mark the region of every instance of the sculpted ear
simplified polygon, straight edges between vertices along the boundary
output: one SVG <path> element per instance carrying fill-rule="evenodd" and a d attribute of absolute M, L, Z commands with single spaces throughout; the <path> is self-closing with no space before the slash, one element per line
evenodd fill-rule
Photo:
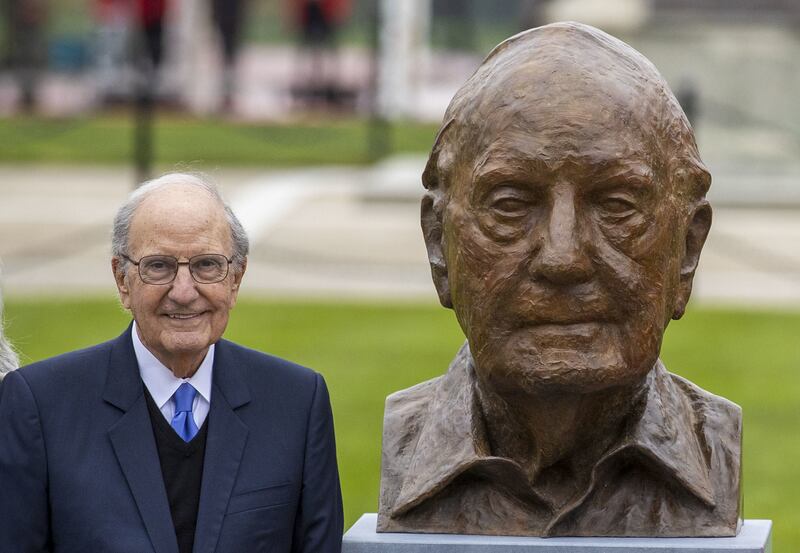
<path fill-rule="evenodd" d="M 421 204 L 421 223 L 433 280 L 436 289 L 441 303 L 445 308 L 452 308 L 452 302 L 450 292 L 446 260 L 444 255 L 443 240 L 442 210 L 437 209 L 437 199 L 433 193 L 427 192 L 423 198 Z"/>
<path fill-rule="evenodd" d="M 682 317 L 691 294 L 693 279 L 700 258 L 700 254 L 710 229 L 712 220 L 712 209 L 707 201 L 703 201 L 693 210 L 687 229 L 684 255 L 681 264 L 679 285 L 672 317 L 676 320 Z"/>

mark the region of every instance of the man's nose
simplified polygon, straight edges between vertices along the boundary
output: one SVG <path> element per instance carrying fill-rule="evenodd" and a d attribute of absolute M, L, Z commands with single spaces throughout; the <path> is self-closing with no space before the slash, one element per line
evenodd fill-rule
<path fill-rule="evenodd" d="M 594 272 L 593 264 L 588 250 L 589 244 L 584 235 L 585 229 L 581 228 L 576 206 L 575 192 L 570 186 L 563 186 L 555 190 L 548 220 L 542 222 L 533 232 L 539 235 L 533 237 L 535 244 L 529 264 L 530 273 L 534 276 L 560 285 L 577 284 L 589 280 Z"/>
<path fill-rule="evenodd" d="M 171 283 L 168 297 L 176 303 L 187 304 L 194 300 L 199 295 L 197 289 L 197 284 L 191 275 L 189 270 L 188 265 L 179 265 L 174 281 Z"/>

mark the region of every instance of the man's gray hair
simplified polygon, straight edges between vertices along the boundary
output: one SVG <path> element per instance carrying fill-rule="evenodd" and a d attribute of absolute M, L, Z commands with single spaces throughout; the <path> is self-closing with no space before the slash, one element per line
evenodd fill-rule
<path fill-rule="evenodd" d="M 230 228 L 233 247 L 232 259 L 235 269 L 241 269 L 249 252 L 249 242 L 246 232 L 238 219 L 230 207 L 223 198 L 217 186 L 201 175 L 195 174 L 174 172 L 165 174 L 155 179 L 146 182 L 129 195 L 128 199 L 119 209 L 114 220 L 112 234 L 112 256 L 119 258 L 119 270 L 123 271 L 127 269 L 128 261 L 121 255 L 128 255 L 129 235 L 131 221 L 136 210 L 148 196 L 157 191 L 166 187 L 179 185 L 196 187 L 203 190 L 214 198 L 224 210 Z"/>
<path fill-rule="evenodd" d="M 0 380 L 2 380 L 3 376 L 9 372 L 15 370 L 18 366 L 18 359 L 17 354 L 6 339 L 4 333 L 4 329 L 2 292 L 0 289 Z"/>

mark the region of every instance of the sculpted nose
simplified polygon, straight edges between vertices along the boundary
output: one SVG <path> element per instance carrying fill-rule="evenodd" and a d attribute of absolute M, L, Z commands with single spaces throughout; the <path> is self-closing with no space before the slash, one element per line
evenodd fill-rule
<path fill-rule="evenodd" d="M 197 284 L 193 279 L 187 265 L 180 265 L 174 280 L 171 284 L 168 296 L 174 302 L 185 305 L 189 303 L 198 297 Z"/>
<path fill-rule="evenodd" d="M 537 246 L 532 253 L 530 264 L 530 270 L 533 276 L 559 285 L 576 284 L 589 280 L 593 274 L 593 265 L 588 250 L 589 244 L 582 234 L 577 215 L 573 193 L 562 193 L 555 196 L 546 226 L 536 238 Z"/>

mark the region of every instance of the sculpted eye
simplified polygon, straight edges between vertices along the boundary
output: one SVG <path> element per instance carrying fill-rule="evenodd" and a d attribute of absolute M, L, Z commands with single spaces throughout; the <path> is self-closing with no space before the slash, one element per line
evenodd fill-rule
<path fill-rule="evenodd" d="M 494 215 L 503 217 L 512 218 L 522 217 L 530 213 L 538 202 L 538 195 L 527 186 L 514 184 L 509 183 L 497 186 L 490 192 L 484 200 L 485 204 Z"/>
<path fill-rule="evenodd" d="M 604 212 L 611 215 L 622 216 L 633 214 L 636 210 L 635 204 L 624 198 L 611 196 L 604 199 L 599 203 Z"/>
<path fill-rule="evenodd" d="M 476 210 L 481 227 L 487 236 L 499 243 L 509 243 L 519 239 L 541 214 L 545 206 L 543 194 L 537 189 L 535 184 L 530 184 L 526 181 L 521 183 L 509 182 L 485 185 L 486 189 L 473 206 Z"/>
<path fill-rule="evenodd" d="M 495 200 L 491 203 L 491 208 L 500 215 L 510 216 L 510 217 L 523 215 L 527 212 L 528 202 L 519 198 L 513 197 L 503 197 Z"/>

